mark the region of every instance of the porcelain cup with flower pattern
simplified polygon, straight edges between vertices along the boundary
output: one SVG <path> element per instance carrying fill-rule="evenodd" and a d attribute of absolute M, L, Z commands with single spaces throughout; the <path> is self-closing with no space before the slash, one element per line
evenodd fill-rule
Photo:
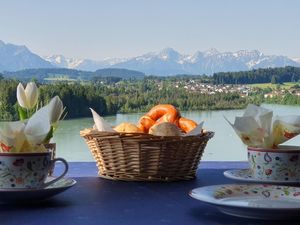
<path fill-rule="evenodd" d="M 47 152 L 18 153 L 0 153 L 0 189 L 39 189 L 44 188 L 54 183 L 62 178 L 66 174 L 68 170 L 68 166 L 67 162 L 63 158 L 59 158 L 51 159 L 51 152 L 47 151 Z M 45 182 L 49 172 L 57 160 L 63 163 L 65 168 L 61 175 L 54 179 L 48 182 Z"/>
<path fill-rule="evenodd" d="M 248 160 L 253 177 L 260 180 L 280 181 L 289 181 L 300 182 L 300 146 L 279 146 L 275 149 L 267 148 L 260 148 L 248 147 Z"/>

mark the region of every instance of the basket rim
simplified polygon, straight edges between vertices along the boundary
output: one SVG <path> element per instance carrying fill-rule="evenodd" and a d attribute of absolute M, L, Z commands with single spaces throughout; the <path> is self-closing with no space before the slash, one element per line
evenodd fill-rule
<path fill-rule="evenodd" d="M 87 128 L 85 129 L 80 131 L 80 136 L 84 138 L 95 137 L 99 137 L 103 138 L 108 137 L 114 138 L 115 137 L 124 138 L 128 137 L 145 138 L 156 140 L 181 140 L 199 138 L 206 138 L 210 139 L 214 136 L 215 132 L 211 131 L 206 131 L 203 133 L 195 135 L 183 136 L 158 136 L 146 133 L 128 132 L 119 132 L 99 131 L 91 128 Z"/>

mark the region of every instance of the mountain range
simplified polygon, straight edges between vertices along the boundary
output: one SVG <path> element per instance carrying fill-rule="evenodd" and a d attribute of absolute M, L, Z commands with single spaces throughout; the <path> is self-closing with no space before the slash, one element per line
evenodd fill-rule
<path fill-rule="evenodd" d="M 0 41 L 0 71 L 14 71 L 35 68 L 65 68 L 88 71 L 93 71 L 105 68 L 122 68 L 132 70 L 140 71 L 148 75 L 157 75 L 194 74 L 204 74 L 211 75 L 216 72 L 243 71 L 260 68 L 279 67 L 291 66 L 300 67 L 300 58 L 293 59 L 286 56 L 266 55 L 257 50 L 248 51 L 244 50 L 233 52 L 220 52 L 214 48 L 204 51 L 198 51 L 190 55 L 186 54 L 182 54 L 171 48 L 166 48 L 161 51 L 147 53 L 136 57 L 126 58 L 116 58 L 100 60 L 78 59 L 67 58 L 61 55 L 56 55 L 41 57 L 33 53 L 25 46 L 20 46 L 7 43 Z"/>
<path fill-rule="evenodd" d="M 13 71 L 25 69 L 30 68 L 50 68 L 54 67 L 51 63 L 45 60 L 39 56 L 33 53 L 25 46 L 20 46 L 7 43 L 7 44 L 0 40 L 0 72 L 3 71 Z"/>

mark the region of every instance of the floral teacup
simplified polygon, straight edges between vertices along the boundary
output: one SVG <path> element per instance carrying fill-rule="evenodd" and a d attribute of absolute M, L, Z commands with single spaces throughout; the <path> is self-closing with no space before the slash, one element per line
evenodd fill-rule
<path fill-rule="evenodd" d="M 37 153 L 0 153 L 0 189 L 37 189 L 44 188 L 54 183 L 63 177 L 67 173 L 68 169 L 68 165 L 66 161 L 62 158 L 51 159 L 51 152 L 41 152 Z M 45 182 L 49 172 L 53 166 L 56 161 L 60 161 L 64 164 L 65 168 L 62 174 L 56 178 L 48 182 Z"/>
<path fill-rule="evenodd" d="M 292 182 L 300 182 L 300 146 L 280 146 L 276 149 L 258 148 L 248 147 L 248 159 L 251 171 L 252 171 L 252 176 L 257 179 L 267 181 L 274 181 L 283 182 L 287 181 Z"/>

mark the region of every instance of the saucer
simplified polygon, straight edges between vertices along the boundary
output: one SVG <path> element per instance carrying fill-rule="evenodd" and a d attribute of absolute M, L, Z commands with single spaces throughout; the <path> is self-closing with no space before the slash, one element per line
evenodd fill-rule
<path fill-rule="evenodd" d="M 61 179 L 45 188 L 37 189 L 0 189 L 0 203 L 12 203 L 30 201 L 39 201 L 47 199 L 66 190 L 76 184 L 76 181 L 72 179 L 68 178 L 61 178 Z M 54 177 L 47 177 L 46 182 L 50 181 L 54 179 Z"/>
<path fill-rule="evenodd" d="M 227 184 L 223 185 L 216 185 L 197 188 L 190 191 L 189 195 L 196 199 L 216 206 L 223 213 L 235 216 L 247 218 L 255 218 L 273 220 L 285 219 L 289 218 L 300 217 L 299 213 L 300 207 L 300 187 L 283 186 L 267 184 Z"/>
<path fill-rule="evenodd" d="M 243 181 L 252 182 L 266 183 L 283 184 L 300 184 L 300 181 L 279 180 L 273 180 L 267 179 L 269 180 L 264 179 L 260 179 L 254 178 L 252 174 L 250 169 L 237 169 L 233 170 L 228 170 L 224 172 L 224 176 L 231 179 Z"/>

